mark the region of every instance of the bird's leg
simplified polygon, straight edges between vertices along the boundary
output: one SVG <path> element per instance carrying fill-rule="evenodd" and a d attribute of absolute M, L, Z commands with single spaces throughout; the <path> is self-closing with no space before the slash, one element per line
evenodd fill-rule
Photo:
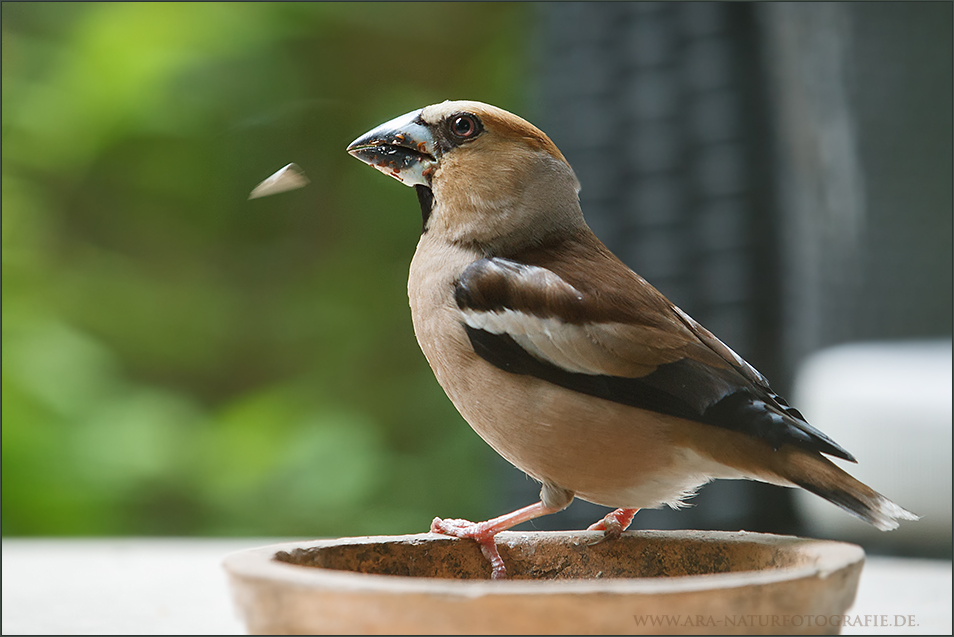
<path fill-rule="evenodd" d="M 521 523 L 559 511 L 564 507 L 546 507 L 542 501 L 487 521 L 476 523 L 461 519 L 447 519 L 435 518 L 431 525 L 431 532 L 439 533 L 456 537 L 474 539 L 479 545 L 482 552 L 491 564 L 493 579 L 506 579 L 506 568 L 496 546 L 495 538 L 497 534 Z"/>
<path fill-rule="evenodd" d="M 605 537 L 614 539 L 619 537 L 623 531 L 628 528 L 639 509 L 617 509 L 609 513 L 601 520 L 589 526 L 587 530 L 597 531 L 601 530 L 605 532 Z"/>

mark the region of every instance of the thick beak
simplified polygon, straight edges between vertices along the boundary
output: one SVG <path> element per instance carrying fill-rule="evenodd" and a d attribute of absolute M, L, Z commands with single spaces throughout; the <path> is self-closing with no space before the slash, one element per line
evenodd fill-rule
<path fill-rule="evenodd" d="M 421 110 L 417 110 L 391 120 L 364 134 L 349 145 L 347 151 L 356 158 L 409 186 L 421 185 L 430 186 L 430 177 L 436 167 L 436 147 L 432 134 L 421 118 Z"/>

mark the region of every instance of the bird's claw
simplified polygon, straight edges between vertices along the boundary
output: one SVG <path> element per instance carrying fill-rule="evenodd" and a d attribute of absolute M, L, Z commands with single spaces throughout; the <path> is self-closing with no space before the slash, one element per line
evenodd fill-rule
<path fill-rule="evenodd" d="M 611 513 L 603 519 L 591 525 L 586 529 L 589 531 L 604 531 L 603 535 L 588 544 L 592 546 L 599 544 L 605 540 L 618 538 L 622 532 L 621 526 L 615 518 L 611 518 Z"/>
<path fill-rule="evenodd" d="M 615 515 L 611 513 L 601 520 L 589 526 L 586 530 L 593 531 L 604 531 L 604 535 L 602 539 L 615 539 L 621 536 L 623 529 L 622 525 Z"/>
<path fill-rule="evenodd" d="M 622 533 L 630 524 L 637 510 L 635 509 L 617 509 L 607 514 L 602 520 L 591 525 L 586 529 L 589 531 L 604 531 L 604 535 L 589 545 L 594 545 L 599 543 L 606 539 L 616 539 L 620 537 Z"/>
<path fill-rule="evenodd" d="M 430 531 L 436 533 L 462 538 L 475 538 L 480 534 L 479 523 L 475 523 L 464 519 L 443 519 L 436 516 L 431 524 Z"/>
<path fill-rule="evenodd" d="M 506 568 L 502 558 L 496 546 L 495 537 L 496 533 L 483 523 L 476 523 L 461 519 L 442 519 L 436 516 L 431 524 L 430 532 L 466 539 L 472 539 L 476 541 L 485 557 L 490 563 L 492 570 L 491 579 L 506 579 Z"/>

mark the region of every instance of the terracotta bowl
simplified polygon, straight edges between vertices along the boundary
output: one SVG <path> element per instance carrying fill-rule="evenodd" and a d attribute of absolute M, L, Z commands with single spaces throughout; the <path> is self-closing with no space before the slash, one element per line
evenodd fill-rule
<path fill-rule="evenodd" d="M 742 532 L 660 531 L 625 532 L 619 539 L 601 541 L 602 532 L 505 532 L 496 537 L 510 579 L 490 581 L 490 569 L 475 543 L 434 534 L 348 538 L 276 545 L 234 553 L 224 560 L 235 602 L 250 633 L 391 633 L 414 634 L 496 633 L 631 634 L 664 633 L 755 633 L 838 634 L 840 618 L 853 603 L 864 559 L 863 549 L 852 544 Z"/>

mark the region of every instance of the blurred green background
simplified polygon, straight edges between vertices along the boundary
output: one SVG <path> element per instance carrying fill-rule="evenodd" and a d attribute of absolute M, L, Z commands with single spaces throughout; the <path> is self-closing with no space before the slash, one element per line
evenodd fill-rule
<path fill-rule="evenodd" d="M 423 531 L 435 514 L 477 518 L 493 515 L 493 452 L 466 426 L 435 381 L 413 337 L 406 297 L 406 273 L 419 233 L 419 210 L 413 191 L 372 171 L 343 152 L 350 140 L 391 117 L 443 99 L 480 99 L 520 112 L 525 100 L 531 7 L 521 4 L 318 4 L 2 3 L 2 420 L 2 530 L 4 535 L 149 534 L 309 536 Z M 313 182 L 305 189 L 261 200 L 245 199 L 253 186 L 289 161 L 300 164 Z"/>

